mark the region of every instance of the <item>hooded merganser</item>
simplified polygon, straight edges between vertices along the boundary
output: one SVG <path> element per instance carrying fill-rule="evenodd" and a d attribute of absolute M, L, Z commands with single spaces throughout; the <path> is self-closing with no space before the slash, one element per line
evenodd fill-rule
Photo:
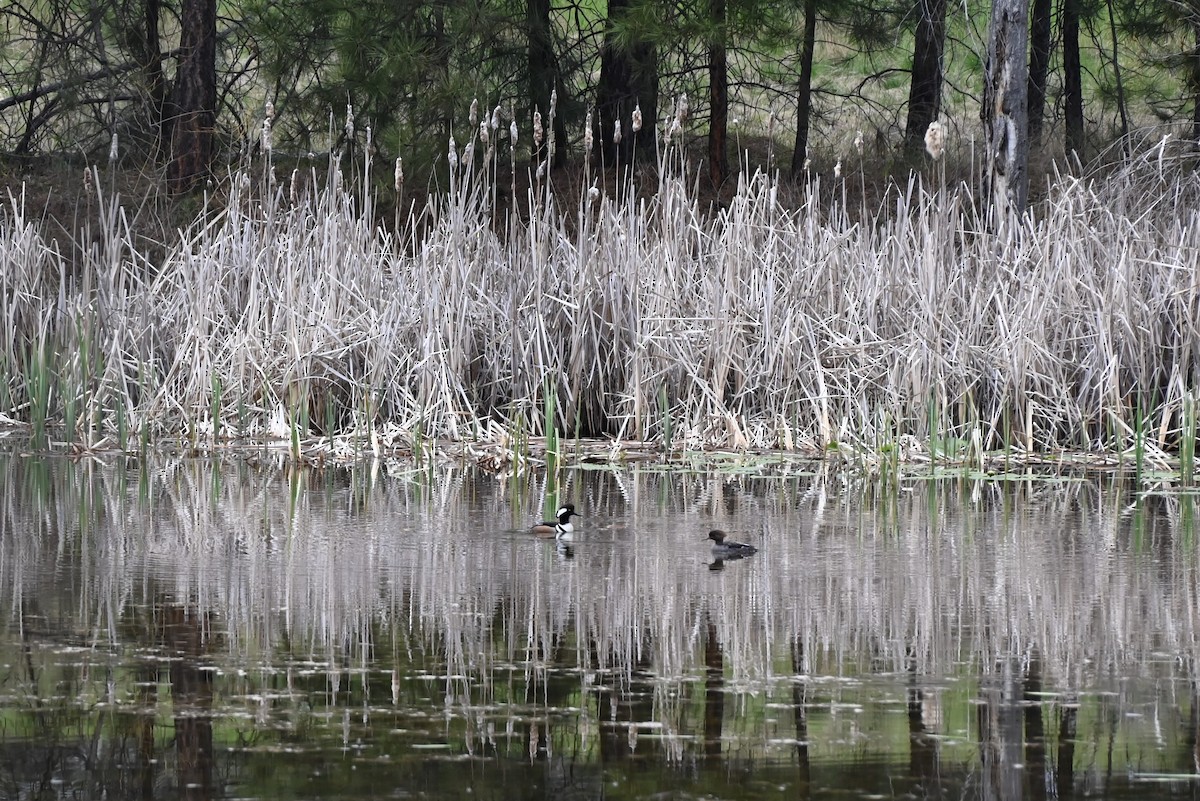
<path fill-rule="evenodd" d="M 534 525 L 530 531 L 540 537 L 553 537 L 557 539 L 567 539 L 573 532 L 573 526 L 570 521 L 570 517 L 579 515 L 575 511 L 574 504 L 568 503 L 559 507 L 556 513 L 556 520 L 539 523 Z"/>
<path fill-rule="evenodd" d="M 708 539 L 713 540 L 712 553 L 715 558 L 722 560 L 738 559 L 752 555 L 757 552 L 757 548 L 748 544 L 732 541 L 727 541 L 725 532 L 718 530 L 711 530 L 708 535 Z"/>

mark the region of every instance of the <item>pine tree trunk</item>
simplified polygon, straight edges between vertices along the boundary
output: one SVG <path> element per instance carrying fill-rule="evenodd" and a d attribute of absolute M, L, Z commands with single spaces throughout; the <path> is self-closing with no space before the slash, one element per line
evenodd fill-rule
<path fill-rule="evenodd" d="M 608 23 L 601 51 L 601 68 L 597 91 L 597 121 L 602 149 L 606 164 L 627 164 L 635 149 L 653 154 L 657 119 L 658 87 L 657 51 L 653 43 L 634 32 L 620 30 L 631 25 L 630 16 L 645 0 L 611 0 L 608 4 Z M 633 133 L 631 126 L 633 109 L 641 107 L 642 129 Z M 619 119 L 622 126 L 622 141 L 618 144 L 613 142 L 614 125 Z"/>
<path fill-rule="evenodd" d="M 1082 74 L 1079 43 L 1081 0 L 1064 0 L 1061 15 L 1064 81 L 1064 111 L 1066 130 L 1066 153 L 1075 155 L 1082 161 L 1085 156 L 1084 126 L 1082 88 Z"/>
<path fill-rule="evenodd" d="M 1028 133 L 1027 94 L 1028 84 L 1027 51 L 1029 12 L 1029 0 L 996 0 L 993 5 L 989 31 L 982 113 L 985 132 L 985 184 L 987 196 L 995 211 L 1022 214 L 1027 200 L 1028 182 Z"/>
<path fill-rule="evenodd" d="M 807 149 L 811 118 L 812 96 L 812 78 L 817 16 L 816 9 L 816 0 L 804 0 L 804 25 L 801 45 L 798 84 L 797 124 L 791 168 L 791 175 L 794 180 L 802 174 L 807 155 Z"/>
<path fill-rule="evenodd" d="M 552 91 L 560 88 L 562 83 L 551 35 L 551 0 L 527 0 L 529 91 L 534 108 L 540 111 L 546 125 L 552 124 L 549 118 Z M 555 138 L 557 143 L 553 166 L 563 166 L 566 154 L 566 136 L 564 116 L 557 112 L 553 121 Z M 544 150 L 548 145 L 548 136 L 542 141 L 541 150 L 533 153 L 535 162 L 545 157 Z M 558 91 L 559 99 L 565 101 L 564 91 Z"/>
<path fill-rule="evenodd" d="M 1193 150 L 1200 150 L 1200 16 L 1192 16 L 1192 23 L 1193 37 L 1194 43 L 1191 62 L 1191 81 L 1190 86 L 1193 96 L 1192 139 Z"/>
<path fill-rule="evenodd" d="M 172 98 L 171 149 L 167 177 L 169 190 L 177 193 L 186 191 L 207 177 L 212 156 L 217 94 L 215 64 L 216 40 L 216 0 L 183 0 L 181 11 L 181 51 Z"/>
<path fill-rule="evenodd" d="M 907 158 L 911 161 L 916 161 L 922 153 L 926 131 L 939 114 L 943 75 L 942 66 L 945 37 L 945 22 L 948 0 L 918 0 L 916 10 L 918 22 L 915 34 L 913 63 L 905 135 L 905 149 Z"/>
<path fill-rule="evenodd" d="M 144 39 L 140 58 L 143 64 L 143 73 L 150 105 L 151 123 L 154 127 L 154 137 L 153 148 L 156 160 L 164 139 L 167 123 L 164 119 L 166 105 L 167 85 L 163 70 L 159 28 L 161 0 L 144 0 L 143 9 Z"/>
<path fill-rule="evenodd" d="M 709 88 L 710 114 L 708 140 L 709 176 L 713 186 L 719 188 L 724 184 L 729 172 L 727 131 L 728 127 L 728 76 L 726 42 L 727 21 L 726 14 L 726 0 L 710 0 L 710 22 L 716 30 L 709 47 Z"/>
<path fill-rule="evenodd" d="M 1043 126 L 1047 76 L 1048 76 L 1051 51 L 1052 33 L 1051 15 L 1052 11 L 1052 0 L 1033 0 L 1032 7 L 1030 61 L 1030 71 L 1028 85 L 1029 138 L 1031 150 L 1035 151 L 1040 148 L 1041 136 Z"/>

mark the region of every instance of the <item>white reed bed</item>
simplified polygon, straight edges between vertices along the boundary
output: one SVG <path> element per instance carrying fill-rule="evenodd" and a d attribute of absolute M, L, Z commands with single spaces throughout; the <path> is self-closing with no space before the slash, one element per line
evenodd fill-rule
<path fill-rule="evenodd" d="M 493 183 L 494 170 L 458 166 L 448 192 L 389 231 L 373 223 L 372 204 L 336 170 L 285 190 L 237 173 L 224 210 L 202 214 L 156 264 L 140 253 L 116 202 L 94 244 L 65 250 L 16 198 L 0 214 L 0 327 L 14 333 L 0 352 L 0 413 L 84 445 L 182 438 L 201 448 L 241 437 L 282 439 L 297 453 L 319 447 L 315 434 L 345 436 L 365 447 L 413 449 L 428 439 L 513 445 L 545 432 L 548 386 L 558 431 L 679 447 L 768 447 L 817 452 L 835 443 L 872 455 L 893 447 L 904 457 L 927 451 L 953 459 L 1000 449 L 1013 454 L 1072 450 L 1138 453 L 1160 462 L 1194 435 L 1195 355 L 1200 345 L 1199 180 L 1186 155 L 1155 150 L 1100 179 L 1057 178 L 1025 221 L 995 225 L 978 213 L 968 187 L 930 187 L 917 179 L 889 191 L 879 207 L 847 209 L 844 179 L 783 188 L 773 176 L 743 174 L 728 206 L 716 209 L 695 195 L 693 178 L 663 159 L 656 194 L 587 192 L 569 201 L 539 186 L 513 208 Z"/>

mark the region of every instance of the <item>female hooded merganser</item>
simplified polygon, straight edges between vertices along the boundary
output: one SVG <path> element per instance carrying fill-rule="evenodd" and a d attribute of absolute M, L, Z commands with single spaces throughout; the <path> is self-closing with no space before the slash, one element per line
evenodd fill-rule
<path fill-rule="evenodd" d="M 718 530 L 711 530 L 707 538 L 713 541 L 712 553 L 715 558 L 722 560 L 738 559 L 752 555 L 757 552 L 757 548 L 748 544 L 732 541 L 727 541 L 725 532 Z"/>
<path fill-rule="evenodd" d="M 556 520 L 539 523 L 534 525 L 530 531 L 540 537 L 554 537 L 558 539 L 569 538 L 573 531 L 573 526 L 569 518 L 573 516 L 580 516 L 576 512 L 573 504 L 568 503 L 559 507 L 556 513 Z"/>

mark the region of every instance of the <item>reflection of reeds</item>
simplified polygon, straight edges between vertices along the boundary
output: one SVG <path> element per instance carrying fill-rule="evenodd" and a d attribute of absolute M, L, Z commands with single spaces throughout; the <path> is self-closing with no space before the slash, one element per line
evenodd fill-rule
<path fill-rule="evenodd" d="M 130 431 L 207 447 L 235 437 L 277 437 L 295 452 L 314 452 L 314 434 L 338 432 L 361 444 L 421 451 L 414 439 L 494 440 L 547 429 L 538 398 L 548 379 L 557 394 L 553 408 L 563 432 L 605 433 L 663 444 L 821 448 L 838 442 L 875 449 L 909 436 L 951 457 L 1000 450 L 1132 450 L 1149 460 L 1179 446 L 1197 331 L 1195 177 L 1184 170 L 1176 183 L 1162 182 L 1157 158 L 1137 160 L 1099 185 L 1064 176 L 1052 183 L 1036 218 L 1017 233 L 990 233 L 967 188 L 894 187 L 880 207 L 851 214 L 815 181 L 796 190 L 760 174 L 741 176 L 736 193 L 718 214 L 692 190 L 672 145 L 652 197 L 640 196 L 635 181 L 611 195 L 590 184 L 569 207 L 543 183 L 538 191 L 503 202 L 496 153 L 472 160 L 486 146 L 473 131 L 442 195 L 420 211 L 397 215 L 395 232 L 374 227 L 369 189 L 349 187 L 334 158 L 326 175 L 301 175 L 287 187 L 234 174 L 221 213 L 207 209 L 154 263 L 125 223 L 116 197 L 103 198 L 102 228 L 65 256 L 17 200 L 0 212 L 0 330 L 15 332 L 0 351 L 0 412 L 38 426 L 68 424 L 92 446 Z M 791 209 L 778 201 L 796 191 Z"/>
<path fill-rule="evenodd" d="M 0 525 L 0 593 L 9 612 L 23 620 L 29 598 L 81 642 L 119 643 L 133 637 L 149 603 L 189 603 L 210 615 L 231 660 L 269 659 L 282 648 L 294 657 L 362 667 L 421 651 L 445 661 L 447 676 L 489 684 L 501 664 L 531 675 L 551 669 L 596 671 L 621 683 L 641 669 L 667 680 L 693 675 L 702 665 L 710 632 L 720 644 L 727 680 L 734 689 L 793 674 L 792 653 L 803 653 L 807 672 L 838 675 L 883 670 L 950 676 L 970 662 L 983 670 L 1036 650 L 1047 686 L 1075 687 L 1111 672 L 1122 675 L 1156 655 L 1195 660 L 1200 602 L 1190 496 L 1146 498 L 1127 510 L 1122 488 L 1090 482 L 927 485 L 878 498 L 867 492 L 828 493 L 819 478 L 728 478 L 643 472 L 564 472 L 562 479 L 586 514 L 571 557 L 516 530 L 540 512 L 538 484 L 522 484 L 516 493 L 492 479 L 446 468 L 392 477 L 363 472 L 286 475 L 241 464 L 217 470 L 193 461 L 148 468 L 136 476 L 119 468 L 9 460 Z M 714 520 L 748 532 L 763 549 L 756 557 L 710 572 L 703 533 Z"/>

